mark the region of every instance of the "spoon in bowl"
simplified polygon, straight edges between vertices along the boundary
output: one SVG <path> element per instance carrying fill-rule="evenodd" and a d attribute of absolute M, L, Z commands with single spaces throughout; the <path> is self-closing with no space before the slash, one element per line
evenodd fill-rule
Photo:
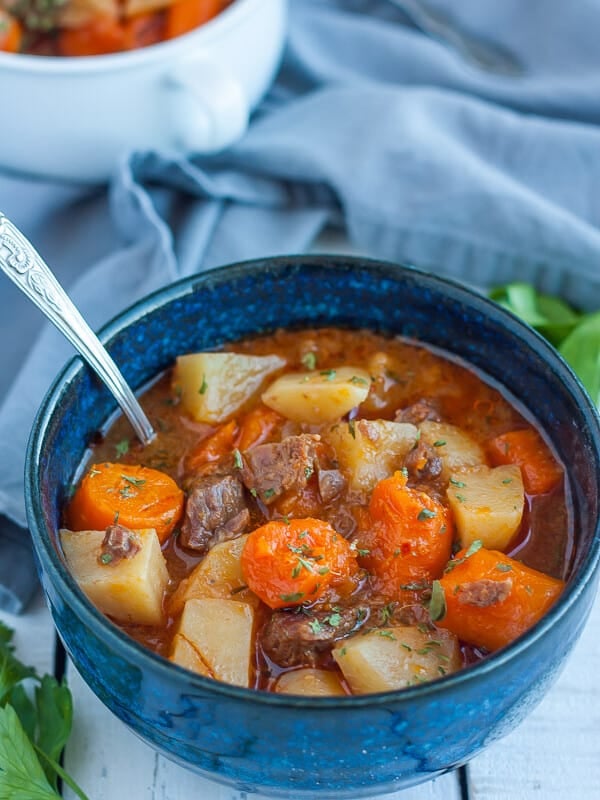
<path fill-rule="evenodd" d="M 149 444 L 155 438 L 155 431 L 127 382 L 106 349 L 85 321 L 50 269 L 26 237 L 0 211 L 0 268 L 48 318 L 69 341 L 97 374 L 115 398 L 143 445 Z"/>

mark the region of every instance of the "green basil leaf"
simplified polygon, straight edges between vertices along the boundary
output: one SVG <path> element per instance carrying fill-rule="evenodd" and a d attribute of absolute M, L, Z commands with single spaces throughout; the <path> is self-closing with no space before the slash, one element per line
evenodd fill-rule
<path fill-rule="evenodd" d="M 573 369 L 587 390 L 596 405 L 600 407 L 600 311 L 583 317 L 581 321 L 562 343 L 559 348 L 560 352 Z"/>

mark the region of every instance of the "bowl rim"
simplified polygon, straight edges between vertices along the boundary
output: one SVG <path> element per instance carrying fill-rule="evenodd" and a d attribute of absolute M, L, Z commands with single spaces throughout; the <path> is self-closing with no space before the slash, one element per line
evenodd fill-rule
<path fill-rule="evenodd" d="M 144 47 L 121 52 L 88 56 L 48 56 L 0 52 L 0 70 L 34 74 L 46 77 L 57 75 L 67 75 L 75 78 L 80 74 L 103 73 L 133 69 L 163 62 L 167 66 L 172 66 L 174 62 L 170 61 L 179 51 L 182 57 L 191 53 L 202 55 L 195 48 L 209 44 L 227 34 L 231 28 L 244 23 L 246 18 L 254 14 L 265 0 L 233 0 L 231 4 L 219 12 L 216 16 L 185 34 Z"/>
<path fill-rule="evenodd" d="M 533 646 L 566 614 L 590 584 L 598 580 L 600 569 L 600 518 L 596 520 L 595 528 L 585 560 L 569 579 L 559 599 L 539 621 L 512 643 L 482 660 L 436 680 L 401 689 L 371 694 L 334 697 L 287 695 L 228 684 L 196 674 L 153 652 L 123 632 L 88 601 L 61 558 L 45 524 L 37 468 L 43 452 L 42 443 L 55 407 L 72 382 L 85 367 L 81 357 L 75 356 L 60 370 L 43 399 L 35 418 L 27 446 L 25 465 L 25 500 L 28 520 L 34 547 L 44 555 L 42 570 L 68 599 L 70 608 L 97 637 L 135 666 L 146 665 L 165 678 L 188 681 L 187 691 L 197 689 L 199 694 L 215 694 L 264 706 L 320 710 L 365 708 L 383 706 L 392 701 L 433 700 L 438 695 L 495 672 Z M 575 397 L 588 424 L 588 433 L 594 445 L 596 458 L 600 467 L 600 415 L 580 380 L 559 353 L 542 336 L 512 313 L 458 280 L 439 275 L 413 265 L 367 257 L 322 253 L 265 257 L 235 262 L 179 279 L 145 296 L 116 315 L 99 330 L 99 337 L 105 345 L 131 324 L 152 313 L 162 306 L 187 295 L 244 277 L 269 273 L 278 274 L 304 265 L 333 270 L 356 267 L 390 279 L 408 275 L 442 292 L 454 302 L 465 302 L 497 323 L 510 323 L 512 334 L 517 335 L 526 346 L 551 362 L 554 373 Z"/>

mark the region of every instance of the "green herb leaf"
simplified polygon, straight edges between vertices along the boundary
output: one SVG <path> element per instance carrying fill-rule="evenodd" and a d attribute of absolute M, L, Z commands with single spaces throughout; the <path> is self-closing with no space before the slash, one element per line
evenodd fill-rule
<path fill-rule="evenodd" d="M 146 483 L 146 479 L 140 479 L 134 478 L 124 474 L 121 474 L 121 478 L 133 486 L 138 487 L 142 486 Z"/>
<path fill-rule="evenodd" d="M 235 468 L 238 469 L 243 469 L 243 462 L 241 454 L 239 450 L 240 449 L 235 448 L 233 451 L 234 463 Z"/>
<path fill-rule="evenodd" d="M 320 372 L 320 375 L 324 377 L 329 381 L 333 381 L 336 376 L 336 370 L 334 369 L 327 369 L 329 370 L 324 370 Z"/>
<path fill-rule="evenodd" d="M 308 623 L 308 624 L 312 632 L 316 634 L 320 633 L 322 631 L 323 627 L 320 621 L 316 619 L 312 620 Z"/>
<path fill-rule="evenodd" d="M 417 517 L 417 521 L 425 521 L 437 517 L 437 512 L 430 510 L 426 508 L 422 508 Z"/>
<path fill-rule="evenodd" d="M 304 592 L 298 592 L 290 594 L 284 594 L 280 595 L 280 599 L 286 602 L 296 602 L 304 596 Z"/>
<path fill-rule="evenodd" d="M 202 377 L 202 382 L 200 387 L 198 391 L 200 395 L 204 395 L 208 388 L 208 386 L 205 375 L 204 373 Z"/>
<path fill-rule="evenodd" d="M 59 797 L 49 784 L 43 769 L 38 759 L 34 748 L 18 718 L 16 711 L 9 704 L 0 709 L 0 763 L 2 767 L 0 771 L 0 800 L 54 800 Z"/>
<path fill-rule="evenodd" d="M 302 356 L 301 362 L 308 370 L 312 371 L 315 369 L 317 360 L 315 352 L 309 352 Z"/>
<path fill-rule="evenodd" d="M 586 316 L 559 346 L 559 351 L 576 373 L 587 390 L 595 404 L 600 407 L 600 311 Z"/>
<path fill-rule="evenodd" d="M 466 552 L 464 557 L 467 558 L 471 556 L 483 547 L 483 542 L 480 540 L 474 540 L 469 547 Z"/>
<path fill-rule="evenodd" d="M 72 696 L 66 684 L 59 684 L 53 676 L 43 675 L 40 686 L 36 687 L 35 697 L 38 721 L 37 747 L 50 758 L 53 762 L 57 762 L 71 732 L 72 720 Z M 48 780 L 57 789 L 56 775 L 54 770 L 47 764 L 45 770 Z"/>
<path fill-rule="evenodd" d="M 502 563 L 504 562 L 499 562 L 496 566 L 495 568 L 499 571 L 504 572 L 512 571 L 512 567 L 510 564 Z"/>
<path fill-rule="evenodd" d="M 431 598 L 429 604 L 429 611 L 431 619 L 434 622 L 443 619 L 446 614 L 446 603 L 444 590 L 439 580 L 434 580 L 432 584 L 432 589 Z"/>
<path fill-rule="evenodd" d="M 124 439 L 116 444 L 115 449 L 116 458 L 120 458 L 128 453 L 130 444 L 128 439 Z"/>

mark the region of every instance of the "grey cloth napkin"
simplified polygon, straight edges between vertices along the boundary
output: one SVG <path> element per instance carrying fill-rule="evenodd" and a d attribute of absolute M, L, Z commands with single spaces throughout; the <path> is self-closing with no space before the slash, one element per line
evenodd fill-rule
<path fill-rule="evenodd" d="M 242 140 L 219 156 L 184 158 L 174 153 L 138 152 L 125 155 L 108 186 L 82 187 L 0 173 L 0 208 L 30 237 L 52 266 L 94 328 L 147 292 L 176 278 L 241 259 L 306 250 L 326 225 L 343 228 L 354 248 L 371 255 L 416 265 L 479 284 L 526 279 L 587 309 L 600 306 L 600 201 L 600 52 L 597 45 L 600 4 L 589 0 L 573 4 L 555 0 L 523 4 L 521 0 L 429 0 L 431 6 L 471 33 L 501 43 L 516 55 L 526 70 L 522 77 L 499 76 L 478 69 L 450 47 L 420 32 L 392 0 L 290 0 L 289 38 L 281 71 Z M 0 513 L 24 527 L 23 464 L 27 438 L 36 409 L 57 370 L 72 354 L 71 348 L 7 282 L 0 284 L 0 331 L 3 343 L 0 377 Z M 27 533 L 14 537 L 13 533 L 0 533 L 0 603 L 16 612 L 25 605 L 35 586 L 32 566 L 18 574 L 10 565 L 25 565 Z"/>

